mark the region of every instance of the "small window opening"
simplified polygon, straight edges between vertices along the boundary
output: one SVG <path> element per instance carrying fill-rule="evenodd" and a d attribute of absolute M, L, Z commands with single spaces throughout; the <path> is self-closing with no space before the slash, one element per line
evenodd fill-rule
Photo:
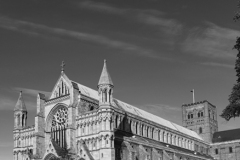
<path fill-rule="evenodd" d="M 218 149 L 215 149 L 215 154 L 218 154 Z"/>
<path fill-rule="evenodd" d="M 199 131 L 200 135 L 202 132 L 202 128 L 200 126 Z"/>

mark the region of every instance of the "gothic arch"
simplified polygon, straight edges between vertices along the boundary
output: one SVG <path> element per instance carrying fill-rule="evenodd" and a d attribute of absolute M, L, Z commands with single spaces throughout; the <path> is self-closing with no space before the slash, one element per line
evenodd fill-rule
<path fill-rule="evenodd" d="M 60 103 L 58 104 L 57 104 L 52 108 L 47 117 L 46 122 L 47 126 L 46 127 L 46 131 L 49 132 L 51 131 L 53 117 L 56 112 L 60 109 L 63 108 L 68 109 L 66 105 L 61 103 Z"/>
<path fill-rule="evenodd" d="M 45 160 L 60 160 L 57 156 L 52 153 L 50 153 L 46 155 L 44 159 Z"/>

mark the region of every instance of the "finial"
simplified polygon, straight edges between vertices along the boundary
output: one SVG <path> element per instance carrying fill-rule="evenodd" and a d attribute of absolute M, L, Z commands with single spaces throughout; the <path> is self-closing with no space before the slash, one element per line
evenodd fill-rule
<path fill-rule="evenodd" d="M 108 60 L 104 59 L 104 63 L 108 62 L 106 61 Z"/>
<path fill-rule="evenodd" d="M 61 72 L 64 72 L 64 68 L 65 64 L 63 60 L 60 66 L 61 66 Z"/>

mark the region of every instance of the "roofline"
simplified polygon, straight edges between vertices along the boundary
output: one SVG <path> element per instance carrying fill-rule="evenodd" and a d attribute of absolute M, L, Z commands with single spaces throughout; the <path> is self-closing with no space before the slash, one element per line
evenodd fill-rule
<path fill-rule="evenodd" d="M 184 104 L 181 106 L 193 106 L 194 105 L 206 103 L 206 102 L 212 106 L 216 108 L 216 106 L 212 104 L 208 101 L 206 100 L 202 100 L 204 101 L 199 101 L 194 103 Z"/>

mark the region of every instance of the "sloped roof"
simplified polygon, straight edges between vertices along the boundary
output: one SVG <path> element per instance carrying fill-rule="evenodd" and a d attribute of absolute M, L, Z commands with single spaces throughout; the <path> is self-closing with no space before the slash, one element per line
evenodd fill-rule
<path fill-rule="evenodd" d="M 104 64 L 102 72 L 99 80 L 98 85 L 107 84 L 109 84 L 113 86 L 113 83 L 109 73 L 108 72 L 107 67 L 106 60 L 104 60 Z"/>
<path fill-rule="evenodd" d="M 22 95 L 22 91 L 21 91 L 17 102 L 14 109 L 16 112 L 16 110 L 27 111 L 26 106 L 23 99 Z"/>
<path fill-rule="evenodd" d="M 232 130 L 228 130 L 224 131 L 216 132 L 213 134 L 213 143 L 223 142 L 235 140 L 240 140 L 240 129 L 236 129 Z"/>
<path fill-rule="evenodd" d="M 180 132 L 188 135 L 192 137 L 196 138 L 200 140 L 203 140 L 197 133 L 193 131 L 181 126 L 171 122 L 153 114 L 147 112 L 136 107 L 121 101 L 117 99 L 114 99 L 114 101 L 113 106 L 120 109 L 125 111 L 144 118 L 151 121 L 159 124 L 166 127 Z M 97 100 L 99 99 L 97 91 L 82 85 L 78 83 L 74 82 L 75 83 L 77 84 L 79 89 L 82 94 L 88 96 Z"/>
<path fill-rule="evenodd" d="M 52 138 L 51 140 L 52 144 L 58 156 L 65 157 L 67 153 L 67 150 L 63 148 L 61 148 Z"/>

